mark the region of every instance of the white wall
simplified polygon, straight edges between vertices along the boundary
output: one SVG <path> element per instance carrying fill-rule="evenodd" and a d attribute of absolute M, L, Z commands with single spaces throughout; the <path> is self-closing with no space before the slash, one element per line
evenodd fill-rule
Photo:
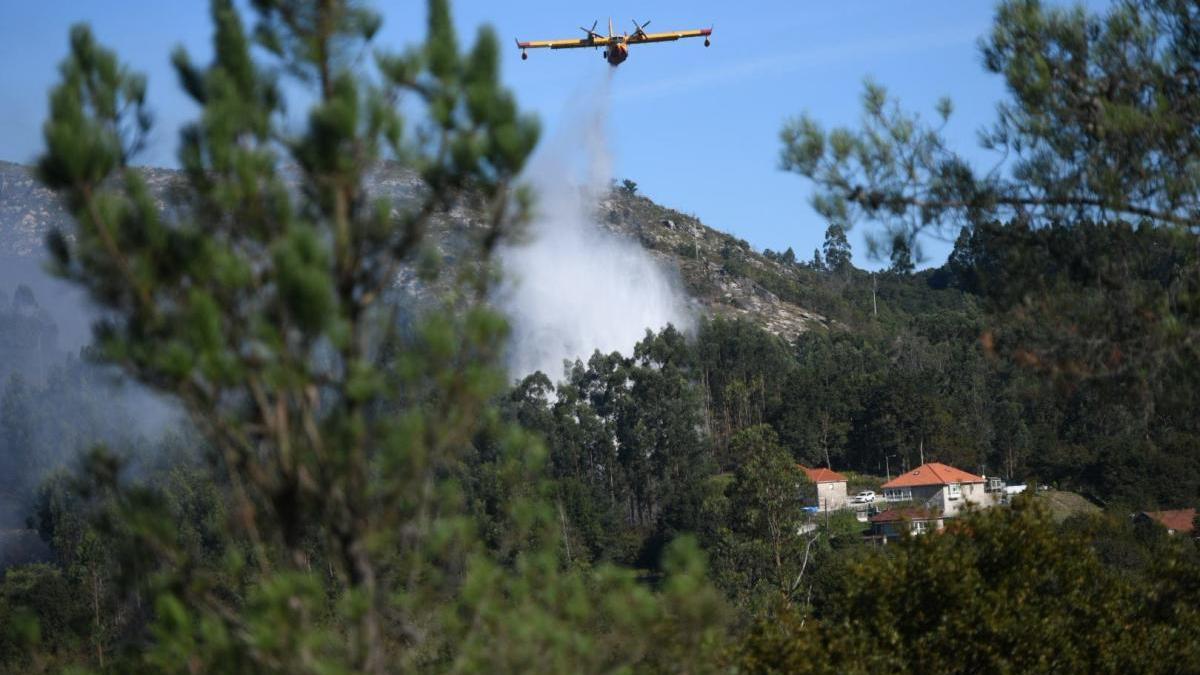
<path fill-rule="evenodd" d="M 838 510 L 846 507 L 848 503 L 847 490 L 847 483 L 844 481 L 836 482 L 820 483 L 816 484 L 817 490 L 818 507 L 822 510 Z"/>
<path fill-rule="evenodd" d="M 985 483 L 958 484 L 959 489 L 957 498 L 951 498 L 951 486 L 946 486 L 940 489 L 943 513 L 947 516 L 956 516 L 963 512 L 967 509 L 968 504 L 973 505 L 977 508 L 989 508 L 995 505 L 995 500 L 993 496 L 985 491 Z"/>

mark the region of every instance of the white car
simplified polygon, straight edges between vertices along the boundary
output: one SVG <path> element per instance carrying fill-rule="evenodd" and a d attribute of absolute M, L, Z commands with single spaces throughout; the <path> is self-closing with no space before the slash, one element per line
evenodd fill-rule
<path fill-rule="evenodd" d="M 874 503 L 876 496 L 873 491 L 862 491 L 857 494 L 851 499 L 851 503 L 858 504 L 863 504 Z"/>

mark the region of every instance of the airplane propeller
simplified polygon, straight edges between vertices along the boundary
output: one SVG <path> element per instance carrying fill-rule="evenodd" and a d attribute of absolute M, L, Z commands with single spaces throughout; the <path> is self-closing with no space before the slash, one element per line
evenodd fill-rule
<path fill-rule="evenodd" d="M 635 36 L 645 36 L 646 34 L 644 29 L 652 22 L 649 20 L 639 25 L 637 21 L 633 19 L 633 23 L 635 27 Z"/>
<path fill-rule="evenodd" d="M 589 29 L 581 27 L 580 26 L 580 30 L 586 33 L 589 39 L 593 39 L 597 37 L 602 37 L 594 31 L 598 25 L 598 19 L 593 24 L 593 26 Z"/>

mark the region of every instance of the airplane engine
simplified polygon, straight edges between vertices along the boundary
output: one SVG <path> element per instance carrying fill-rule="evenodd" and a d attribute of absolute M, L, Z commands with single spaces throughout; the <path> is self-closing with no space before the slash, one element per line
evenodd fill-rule
<path fill-rule="evenodd" d="M 624 62 L 628 56 L 628 47 L 625 43 L 611 45 L 605 50 L 604 55 L 610 65 L 616 66 Z"/>

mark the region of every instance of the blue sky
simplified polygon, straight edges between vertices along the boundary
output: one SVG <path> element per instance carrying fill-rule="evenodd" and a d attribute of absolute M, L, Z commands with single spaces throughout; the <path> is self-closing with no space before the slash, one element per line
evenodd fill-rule
<path fill-rule="evenodd" d="M 597 2 L 459 0 L 452 5 L 463 43 L 472 38 L 479 24 L 491 23 L 504 41 L 576 37 L 579 26 L 612 17 L 618 31 L 632 30 L 631 19 L 652 20 L 649 31 L 714 26 L 713 46 L 706 50 L 699 40 L 635 48 L 615 78 L 610 125 L 616 175 L 637 181 L 643 193 L 665 205 L 698 215 L 706 224 L 749 240 L 756 248 L 793 249 L 804 259 L 822 242 L 825 225 L 807 203 L 812 188 L 802 178 L 778 171 L 779 129 L 788 117 L 806 110 L 828 124 L 855 124 L 860 115 L 859 98 L 865 75 L 883 83 L 909 107 L 929 114 L 940 95 L 952 96 L 956 111 L 947 133 L 963 151 L 976 148 L 976 131 L 992 121 L 995 103 L 1003 96 L 1003 82 L 983 72 L 976 42 L 989 28 L 995 4 L 986 0 L 922 0 L 918 3 L 877 0 L 808 1 L 802 0 L 662 0 L 652 3 L 612 0 Z M 207 3 L 200 0 L 57 0 L 53 2 L 0 2 L 0 159 L 27 163 L 38 154 L 47 92 L 66 48 L 67 30 L 75 22 L 88 21 L 102 42 L 116 48 L 122 59 L 149 76 L 151 103 L 158 121 L 156 135 L 142 163 L 173 166 L 177 127 L 196 113 L 177 86 L 168 61 L 170 50 L 181 43 L 201 62 L 210 56 Z M 515 46 L 505 51 L 504 77 L 523 107 L 540 115 L 547 138 L 566 113 L 570 99 L 590 96 L 587 83 L 597 81 L 609 66 L 592 50 L 536 51 L 523 63 Z M 424 30 L 424 2 L 376 1 L 386 20 L 379 44 L 399 48 L 420 38 Z M 858 265 L 872 267 L 861 240 L 866 225 L 851 234 Z M 948 251 L 945 245 L 926 243 L 927 263 L 940 263 Z"/>

